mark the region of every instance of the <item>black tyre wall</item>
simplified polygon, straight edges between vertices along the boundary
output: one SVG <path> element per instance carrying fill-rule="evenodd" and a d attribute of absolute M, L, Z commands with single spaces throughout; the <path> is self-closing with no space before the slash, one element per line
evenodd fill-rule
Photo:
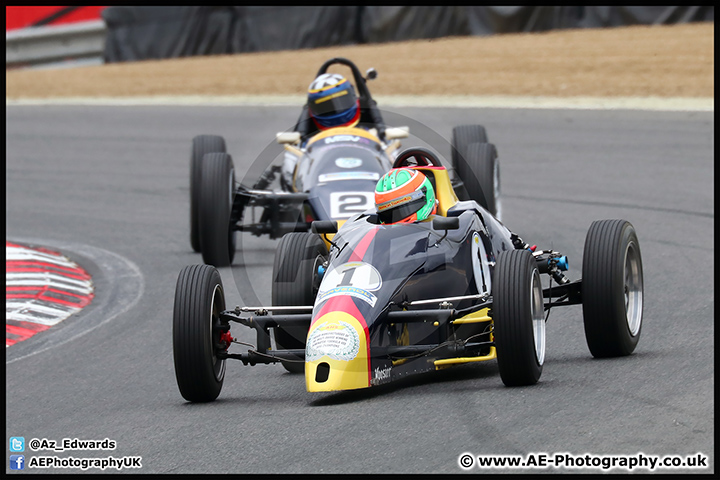
<path fill-rule="evenodd" d="M 506 250 L 498 254 L 493 283 L 493 307 L 494 340 L 496 347 L 498 364 L 502 381 L 506 386 L 522 386 L 535 384 L 541 376 L 543 365 L 539 363 L 536 355 L 532 321 L 532 293 L 531 280 L 537 269 L 537 262 L 528 250 Z"/>
<path fill-rule="evenodd" d="M 465 158 L 468 146 L 473 143 L 488 143 L 488 137 L 485 127 L 481 125 L 457 125 L 452 130 L 452 137 L 451 142 L 452 148 L 451 153 L 452 167 L 457 170 L 458 166 L 461 162 L 460 158 Z"/>
<path fill-rule="evenodd" d="M 202 165 L 202 173 L 200 185 L 199 208 L 199 232 L 201 252 L 205 263 L 219 267 L 230 265 L 234 259 L 235 249 L 235 236 L 234 225 L 230 225 L 235 179 L 232 158 L 226 153 L 211 153 L 205 155 Z"/>
<path fill-rule="evenodd" d="M 198 217 L 198 207 L 202 160 L 205 154 L 217 152 L 226 153 L 226 145 L 223 137 L 214 135 L 200 135 L 193 138 L 191 153 L 190 178 L 190 236 L 191 246 L 195 252 L 201 252 L 200 247 Z"/>
<path fill-rule="evenodd" d="M 490 143 L 474 143 L 469 145 L 466 151 L 465 162 L 460 162 L 458 166 L 457 172 L 463 182 L 470 200 L 474 200 L 480 205 L 486 209 L 495 216 L 498 214 L 497 210 L 495 186 L 495 168 L 500 168 L 497 164 L 497 151 L 495 145 Z"/>
<path fill-rule="evenodd" d="M 273 269 L 272 296 L 272 304 L 278 306 L 313 305 L 317 293 L 318 281 L 316 268 L 318 263 L 327 258 L 328 252 L 325 244 L 318 235 L 307 232 L 293 232 L 283 236 L 277 247 Z M 285 329 L 276 328 L 274 332 L 278 349 L 304 349 L 308 329 L 297 327 L 290 327 Z M 304 368 L 303 363 L 286 362 L 282 363 L 289 372 L 302 372 Z"/>
<path fill-rule="evenodd" d="M 216 359 L 212 345 L 217 342 L 219 333 L 216 328 L 214 335 L 212 322 L 218 322 L 218 314 L 225 309 L 224 293 L 221 278 L 218 271 L 210 265 L 191 265 L 183 268 L 179 274 L 176 286 L 173 314 L 173 356 L 177 383 L 182 396 L 187 400 L 193 402 L 206 402 L 216 399 L 222 388 L 224 377 L 224 360 Z"/>
<path fill-rule="evenodd" d="M 600 220 L 592 223 L 587 235 L 583 254 L 582 285 L 583 316 L 587 343 L 592 355 L 596 357 L 611 357 L 629 355 L 635 350 L 642 328 L 642 264 L 639 243 L 634 227 L 626 220 Z M 635 336 L 630 331 L 626 315 L 626 254 L 636 255 L 640 279 L 640 293 L 639 302 L 640 323 Z"/>

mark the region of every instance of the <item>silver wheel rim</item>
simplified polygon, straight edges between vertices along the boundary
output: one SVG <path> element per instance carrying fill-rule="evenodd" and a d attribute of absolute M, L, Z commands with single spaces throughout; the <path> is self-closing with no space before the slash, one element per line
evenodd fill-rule
<path fill-rule="evenodd" d="M 624 295 L 626 319 L 628 328 L 632 337 L 636 336 L 639 332 L 641 326 L 642 316 L 643 292 L 643 282 L 642 271 L 638 249 L 634 243 L 630 243 L 627 247 L 625 252 L 624 271 Z"/>
<path fill-rule="evenodd" d="M 216 304 L 216 300 L 222 293 L 219 285 L 216 285 L 213 291 L 210 316 L 210 339 L 211 345 L 210 345 L 212 356 L 212 365 L 214 374 L 217 381 L 221 381 L 223 379 L 225 371 L 225 360 L 217 358 L 213 344 L 214 340 L 213 335 L 213 329 L 216 322 L 219 323 L 219 309 Z"/>
<path fill-rule="evenodd" d="M 545 351 L 546 336 L 543 301 L 542 286 L 538 270 L 534 268 L 531 283 L 531 308 L 533 335 L 536 359 L 539 365 L 543 365 L 544 361 Z"/>

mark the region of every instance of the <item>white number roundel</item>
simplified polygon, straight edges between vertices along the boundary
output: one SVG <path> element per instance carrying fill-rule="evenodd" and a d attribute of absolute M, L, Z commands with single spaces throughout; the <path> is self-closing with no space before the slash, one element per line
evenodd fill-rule
<path fill-rule="evenodd" d="M 479 293 L 484 294 L 489 294 L 491 290 L 491 279 L 488 262 L 487 253 L 479 233 L 475 232 L 472 239 L 472 263 L 475 283 Z"/>
<path fill-rule="evenodd" d="M 348 262 L 328 271 L 325 275 L 323 279 L 319 290 L 319 294 L 334 288 L 342 286 L 353 287 L 367 291 L 376 291 L 382 286 L 382 280 L 380 275 L 376 268 L 369 264 L 364 262 Z"/>

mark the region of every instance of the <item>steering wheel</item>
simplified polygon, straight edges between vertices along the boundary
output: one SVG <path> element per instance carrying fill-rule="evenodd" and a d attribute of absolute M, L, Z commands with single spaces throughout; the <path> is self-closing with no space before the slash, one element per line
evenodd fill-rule
<path fill-rule="evenodd" d="M 410 147 L 399 153 L 394 162 L 392 168 L 410 167 L 419 166 L 426 166 L 443 167 L 443 165 L 435 153 L 427 148 L 421 147 Z"/>

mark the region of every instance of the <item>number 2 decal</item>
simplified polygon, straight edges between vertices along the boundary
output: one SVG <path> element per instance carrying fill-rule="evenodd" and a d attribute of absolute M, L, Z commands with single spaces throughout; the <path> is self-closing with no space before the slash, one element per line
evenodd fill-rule
<path fill-rule="evenodd" d="M 347 218 L 355 214 L 364 212 L 374 204 L 374 192 L 333 192 L 330 194 L 331 210 L 331 217 L 336 218 Z"/>

